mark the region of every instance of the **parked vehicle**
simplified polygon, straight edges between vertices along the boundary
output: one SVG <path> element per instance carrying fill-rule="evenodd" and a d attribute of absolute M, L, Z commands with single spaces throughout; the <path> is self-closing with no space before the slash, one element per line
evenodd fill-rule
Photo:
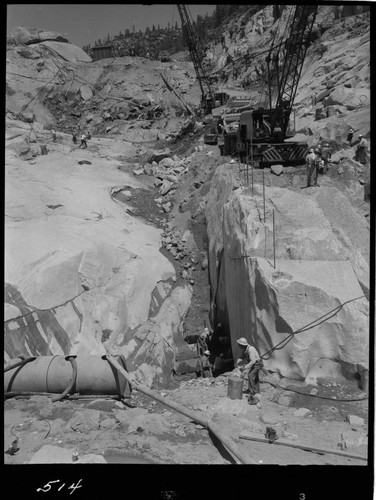
<path fill-rule="evenodd" d="M 204 135 L 204 143 L 207 144 L 217 144 L 218 140 L 218 130 L 216 124 L 216 123 L 213 119 L 213 121 L 205 126 Z"/>

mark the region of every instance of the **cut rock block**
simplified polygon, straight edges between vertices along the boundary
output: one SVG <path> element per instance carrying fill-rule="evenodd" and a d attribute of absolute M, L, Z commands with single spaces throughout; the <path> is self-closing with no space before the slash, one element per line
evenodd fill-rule
<path fill-rule="evenodd" d="M 355 415 L 349 415 L 348 414 L 347 419 L 351 426 L 363 426 L 365 422 L 364 419 Z"/>
<path fill-rule="evenodd" d="M 305 417 L 312 413 L 311 412 L 309 409 L 305 408 L 299 408 L 298 410 L 294 411 L 294 416 L 299 417 Z"/>

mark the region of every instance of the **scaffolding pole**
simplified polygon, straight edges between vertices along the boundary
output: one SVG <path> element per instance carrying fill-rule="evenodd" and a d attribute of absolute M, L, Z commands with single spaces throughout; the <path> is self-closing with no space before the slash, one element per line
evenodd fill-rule
<path fill-rule="evenodd" d="M 264 225 L 266 221 L 266 217 L 265 202 L 265 174 L 264 176 L 265 172 L 263 169 L 263 202 L 264 218 Z"/>
<path fill-rule="evenodd" d="M 275 212 L 273 208 L 273 248 L 274 266 L 274 270 L 276 267 L 276 262 L 275 245 Z"/>
<path fill-rule="evenodd" d="M 254 198 L 254 167 L 253 162 L 252 160 L 251 168 L 251 172 L 252 188 L 252 195 Z"/>

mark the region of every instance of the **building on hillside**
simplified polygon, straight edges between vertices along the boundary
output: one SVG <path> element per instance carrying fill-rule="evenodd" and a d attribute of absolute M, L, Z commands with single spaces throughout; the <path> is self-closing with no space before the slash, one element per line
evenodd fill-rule
<path fill-rule="evenodd" d="M 107 45 L 109 46 L 105 46 L 93 47 L 91 49 L 91 56 L 93 60 L 94 61 L 95 61 L 106 58 L 110 58 L 114 57 L 114 47 L 111 45 Z"/>

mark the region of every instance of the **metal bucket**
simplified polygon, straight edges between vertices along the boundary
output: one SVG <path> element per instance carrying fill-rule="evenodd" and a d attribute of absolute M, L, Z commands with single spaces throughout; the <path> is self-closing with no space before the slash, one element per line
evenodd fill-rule
<path fill-rule="evenodd" d="M 242 399 L 243 384 L 243 380 L 239 377 L 234 376 L 228 378 L 228 388 L 227 397 L 234 400 L 235 399 Z"/>
<path fill-rule="evenodd" d="M 67 356 L 60 356 L 42 356 L 22 366 L 10 370 L 4 373 L 4 392 L 35 392 L 62 393 L 67 387 L 72 377 L 72 366 Z M 117 395 L 122 396 L 128 395 L 130 390 L 128 381 L 114 369 L 103 356 L 95 355 L 91 356 L 76 356 L 77 370 L 76 382 L 72 390 L 73 392 L 83 394 Z M 118 362 L 126 369 L 125 362 L 122 356 L 117 356 Z"/>

